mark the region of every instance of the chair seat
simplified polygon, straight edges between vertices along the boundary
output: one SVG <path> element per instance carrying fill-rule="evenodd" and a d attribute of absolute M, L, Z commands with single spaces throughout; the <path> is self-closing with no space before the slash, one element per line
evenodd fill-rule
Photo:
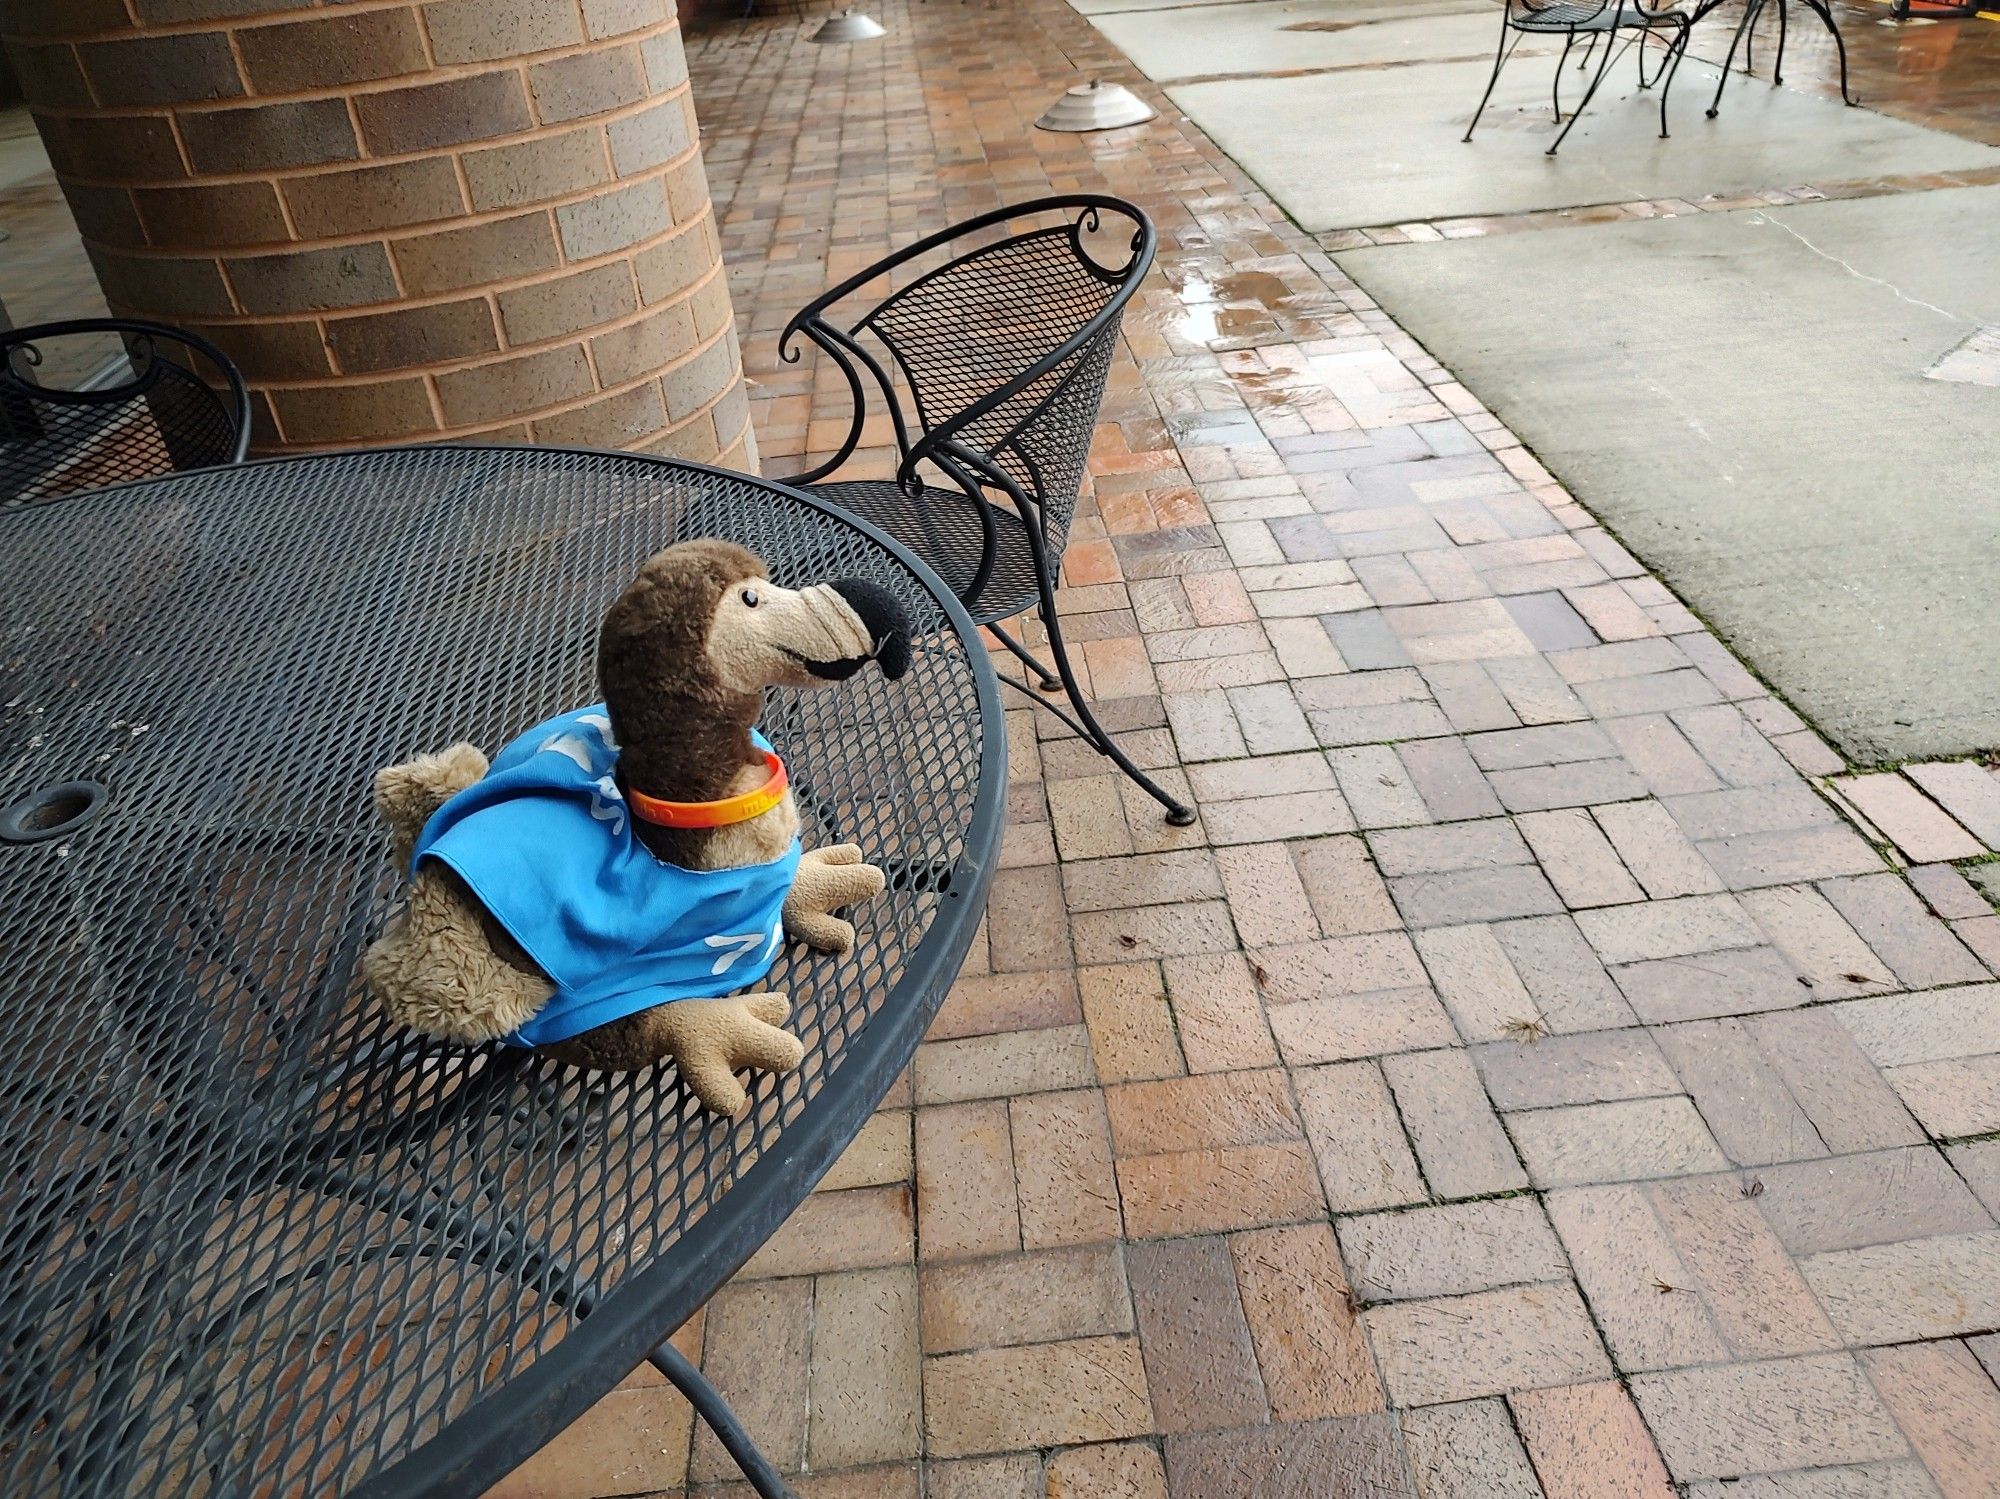
<path fill-rule="evenodd" d="M 1647 28 L 1662 25 L 1678 25 L 1687 19 L 1679 10 L 1649 11 L 1632 4 L 1602 5 L 1596 0 L 1560 0 L 1539 10 L 1515 15 L 1508 23 L 1513 29 L 1528 32 L 1592 32 Z"/>
<path fill-rule="evenodd" d="M 976 623 L 984 624 L 1009 619 L 1038 605 L 1041 597 L 1032 545 L 1024 522 L 1002 507 L 992 507 L 997 542 L 991 572 L 974 597 L 967 594 L 985 552 L 985 534 L 974 503 L 954 489 L 931 485 L 913 497 L 891 479 L 821 483 L 805 487 L 812 493 L 883 530 L 915 552 L 965 604 Z"/>

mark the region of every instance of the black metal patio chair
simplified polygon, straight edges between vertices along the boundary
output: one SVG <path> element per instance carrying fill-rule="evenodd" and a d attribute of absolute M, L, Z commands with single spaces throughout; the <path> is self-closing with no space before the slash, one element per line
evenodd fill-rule
<path fill-rule="evenodd" d="M 834 359 L 852 389 L 853 420 L 835 455 L 791 479 L 883 529 L 921 556 L 964 602 L 971 615 L 1032 671 L 1044 691 L 1065 690 L 1073 716 L 1004 672 L 1002 678 L 1050 710 L 1166 808 L 1169 823 L 1187 826 L 1196 814 L 1142 771 L 1098 722 L 1073 672 L 1056 607 L 1057 581 L 1124 309 L 1153 261 L 1156 231 L 1141 209 L 1112 197 L 1074 193 L 1001 208 L 941 230 L 875 263 L 814 300 L 787 323 L 778 346 L 784 359 L 796 362 L 800 335 Z M 827 481 L 860 445 L 870 380 L 880 389 L 894 427 L 900 461 L 893 479 Z M 1053 670 L 1041 663 L 1002 623 L 1034 609 L 1046 629 Z M 834 308 L 863 291 L 870 305 L 852 320 Z M 907 385 L 909 410 L 899 398 L 892 366 Z"/>
<path fill-rule="evenodd" d="M 1752 68 L 1752 53 L 1756 26 L 1768 7 L 1774 4 L 1778 15 L 1779 36 L 1771 80 L 1774 85 L 1782 85 L 1782 70 L 1787 34 L 1787 0 L 1748 0 L 1718 79 L 1716 94 L 1705 114 L 1712 119 L 1718 115 L 1723 93 L 1739 47 L 1744 51 L 1743 73 L 1748 77 Z M 1839 62 L 1842 100 L 1851 108 L 1859 103 L 1850 93 L 1847 58 L 1843 38 L 1827 0 L 1801 0 L 1821 21 L 1833 38 Z"/>
<path fill-rule="evenodd" d="M 66 320 L 0 331 L 0 505 L 31 502 L 172 472 L 241 462 L 250 438 L 250 407 L 242 376 L 228 358 L 204 338 L 165 325 L 128 318 Z M 41 378 L 59 352 L 70 367 L 84 357 L 100 367 L 73 384 L 45 384 Z"/>
<path fill-rule="evenodd" d="M 1564 51 L 1555 71 L 1553 102 L 1557 123 L 1561 123 L 1560 88 L 1565 65 L 1579 38 L 1585 38 L 1592 49 L 1603 43 L 1597 68 L 1580 103 L 1546 152 L 1553 157 L 1596 94 L 1612 62 L 1624 49 L 1614 46 L 1620 33 L 1630 33 L 1626 46 L 1639 45 L 1640 88 L 1664 81 L 1660 94 L 1661 138 L 1668 138 L 1667 105 L 1673 79 L 1686 52 L 1693 19 L 1669 0 L 1506 0 L 1502 8 L 1502 28 L 1493 71 L 1463 140 L 1469 143 L 1507 61 L 1525 36 L 1564 36 Z M 1649 38 L 1672 33 L 1659 67 L 1650 79 L 1646 76 L 1644 44 Z"/>

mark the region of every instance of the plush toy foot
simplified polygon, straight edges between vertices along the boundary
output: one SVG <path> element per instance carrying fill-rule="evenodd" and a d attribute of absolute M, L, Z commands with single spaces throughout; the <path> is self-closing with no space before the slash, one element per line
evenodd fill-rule
<path fill-rule="evenodd" d="M 673 1058 L 684 1080 L 708 1109 L 723 1115 L 736 1115 L 748 1101 L 747 1091 L 735 1074 L 739 1069 L 786 1073 L 801 1061 L 804 1047 L 796 1037 L 778 1028 L 791 1014 L 788 1000 L 784 994 L 766 992 L 722 999 L 677 1001 L 648 1012 L 644 1018 L 662 1056 Z"/>
<path fill-rule="evenodd" d="M 819 951 L 844 954 L 852 949 L 856 935 L 852 924 L 828 913 L 876 896 L 885 889 L 886 879 L 878 868 L 861 862 L 861 850 L 854 844 L 840 844 L 806 851 L 801 858 L 797 874 L 783 907 L 783 923 L 786 935 Z"/>

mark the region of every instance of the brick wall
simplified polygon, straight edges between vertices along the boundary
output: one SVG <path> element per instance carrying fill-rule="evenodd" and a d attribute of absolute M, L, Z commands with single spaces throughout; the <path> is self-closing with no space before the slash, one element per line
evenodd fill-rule
<path fill-rule="evenodd" d="M 751 469 L 756 454 L 673 0 L 355 0 L 323 7 L 306 0 L 0 0 L 0 27 L 112 310 L 157 318 L 202 332 L 235 357 L 252 388 L 259 450 L 444 438 L 522 440 L 645 448 Z"/>

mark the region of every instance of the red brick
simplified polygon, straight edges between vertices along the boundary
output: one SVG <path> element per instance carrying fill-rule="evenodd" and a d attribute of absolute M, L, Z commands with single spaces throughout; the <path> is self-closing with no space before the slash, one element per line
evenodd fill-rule
<path fill-rule="evenodd" d="M 533 126 L 520 74 L 512 69 L 503 69 L 402 88 L 356 95 L 353 108 L 372 153 L 394 155 L 457 145 L 523 131 Z"/>
<path fill-rule="evenodd" d="M 1908 780 L 1893 772 L 1832 779 L 1832 786 L 1911 860 L 1919 864 L 1975 857 L 1985 852 L 1984 847 Z"/>
<path fill-rule="evenodd" d="M 1737 1356 L 1751 1358 L 1819 1351 L 1836 1347 L 1839 1342 L 1786 1251 L 1738 1180 L 1726 1176 L 1652 1185 L 1647 1192 L 1720 1333 Z"/>
<path fill-rule="evenodd" d="M 1490 1398 L 1406 1410 L 1398 1413 L 1412 1474 L 1421 1499 L 1545 1499 L 1504 1401 Z"/>
<path fill-rule="evenodd" d="M 914 1219 L 911 1188 L 897 1184 L 881 1187 L 813 1193 L 739 1273 L 739 1277 L 795 1276 L 908 1262 L 913 1258 Z"/>
<path fill-rule="evenodd" d="M 97 103 L 110 107 L 187 103 L 242 95 L 245 91 L 227 36 L 221 31 L 172 33 L 81 44 L 77 50 Z"/>
<path fill-rule="evenodd" d="M 1217 1238 L 1130 1245 L 1126 1258 L 1157 1428 L 1165 1433 L 1262 1422 L 1268 1415 L 1263 1388 L 1226 1246 Z"/>
<path fill-rule="evenodd" d="M 1105 1091 L 1116 1155 L 1123 1157 L 1228 1147 L 1302 1138 L 1300 1124 L 1291 1100 L 1286 1073 L 1274 1071 L 1234 1072 L 1112 1086 Z"/>
<path fill-rule="evenodd" d="M 1290 1420 L 1365 1414 L 1382 1409 L 1382 1395 L 1331 1230 L 1323 1223 L 1250 1231 L 1229 1240 L 1241 1296 L 1274 1420 Z"/>
<path fill-rule="evenodd" d="M 2000 1467 L 2000 1391 L 1962 1342 L 1944 1341 L 1870 1350 L 1860 1355 L 1863 1369 L 1939 1486 L 1943 1499 L 1974 1499 L 1989 1494 Z"/>
<path fill-rule="evenodd" d="M 1021 1239 L 1007 1104 L 998 1100 L 921 1109 L 916 1114 L 915 1140 L 919 1247 L 925 1261 L 1020 1251 Z"/>
<path fill-rule="evenodd" d="M 579 16 L 572 7 L 546 5 L 533 0 L 436 0 L 424 7 L 423 18 L 437 61 L 448 64 L 511 58 L 583 42 L 584 38 Z"/>
<path fill-rule="evenodd" d="M 961 976 L 951 989 L 926 1035 L 932 1041 L 1018 1030 L 1033 1030 L 1081 1023 L 1084 1018 L 1074 973 L 1041 972 Z"/>
<path fill-rule="evenodd" d="M 1295 1073 L 1295 1087 L 1308 1139 L 1312 1144 L 1329 1203 L 1335 1212 L 1353 1212 L 1423 1201 L 1427 1195 L 1385 1082 L 1372 1062 L 1348 1062 Z"/>
<path fill-rule="evenodd" d="M 1177 1498 L 1200 1499 L 1240 1494 L 1263 1499 L 1409 1499 L 1408 1481 L 1388 1417 L 1371 1415 L 1292 1424 L 1261 1425 L 1226 1431 L 1170 1436 L 1164 1445 L 1170 1490 Z"/>
<path fill-rule="evenodd" d="M 1177 1236 L 1300 1221 L 1318 1217 L 1324 1210 L 1319 1186 L 1312 1173 L 1311 1157 L 1300 1142 L 1283 1143 L 1140 1157 L 1120 1162 L 1117 1171 L 1129 1237 L 1136 1239 Z"/>
<path fill-rule="evenodd" d="M 838 1469 L 918 1455 L 919 1365 L 916 1276 L 909 1266 L 821 1275 L 814 1286 L 808 1461 L 816 1470 Z"/>
<path fill-rule="evenodd" d="M 1082 1008 L 1087 1022 L 1097 1075 L 1109 1084 L 1138 1078 L 1180 1076 L 1185 1070 L 1160 970 L 1153 964 L 1125 964 L 1081 969 L 1078 974 Z"/>
<path fill-rule="evenodd" d="M 531 213 L 456 229 L 400 238 L 391 247 L 405 286 L 411 295 L 432 295 L 553 268 L 559 263 L 552 220 L 547 213 Z"/>
<path fill-rule="evenodd" d="M 1275 1065 L 1278 1055 L 1249 964 L 1241 954 L 1216 954 L 1167 959 L 1162 966 L 1180 1044 L 1190 1071 L 1198 1073 Z"/>
<path fill-rule="evenodd" d="M 971 1349 L 1131 1333 L 1135 1327 L 1120 1248 L 1113 1244 L 1052 1249 L 1015 1256 L 925 1266 L 920 1274 L 923 1349 L 931 1355 Z"/>
<path fill-rule="evenodd" d="M 1166 1478 L 1160 1455 L 1152 1446 L 1137 1441 L 1072 1448 L 1051 1456 L 1044 1486 L 1039 1486 L 1024 1499 L 1167 1499 Z"/>
<path fill-rule="evenodd" d="M 482 297 L 329 321 L 326 341 L 338 357 L 343 371 L 351 373 L 375 372 L 426 365 L 473 357 L 498 350 L 499 344 L 490 305 Z"/>
<path fill-rule="evenodd" d="M 1426 1404 L 1608 1378 L 1612 1369 L 1575 1288 L 1563 1283 L 1501 1290 L 1435 1301 L 1418 1301 L 1373 1308 L 1363 1314 L 1391 1401 L 1399 1405 Z"/>
<path fill-rule="evenodd" d="M 1013 1098 L 1009 1106 L 1022 1237 L 1026 1248 L 1116 1240 L 1122 1233 L 1122 1219 L 1103 1095 L 1094 1089 Z"/>
<path fill-rule="evenodd" d="M 1436 1051 L 1384 1058 L 1382 1066 L 1427 1181 L 1436 1196 L 1450 1198 L 1516 1190 L 1527 1186 L 1527 1178 L 1495 1114 L 1472 1061 L 1461 1051 Z"/>
<path fill-rule="evenodd" d="M 444 373 L 437 378 L 437 386 L 446 421 L 452 425 L 473 425 L 521 416 L 590 394 L 595 388 L 582 344 L 571 344 Z"/>
<path fill-rule="evenodd" d="M 326 172 L 286 181 L 285 195 L 301 237 L 310 239 L 335 237 L 455 218 L 465 213 L 467 205 L 455 171 L 449 160 L 433 157 L 383 166 Z"/>
<path fill-rule="evenodd" d="M 1610 1349 L 1623 1369 L 1649 1369 L 1718 1360 L 1727 1355 L 1692 1276 L 1638 1187 L 1608 1186 L 1556 1192 L 1547 1197 L 1547 1208 Z"/>
<path fill-rule="evenodd" d="M 1274 843 L 1220 849 L 1215 856 L 1224 884 L 1233 921 L 1244 946 L 1256 947 L 1317 939 L 1322 933 L 1298 872 L 1285 845 Z"/>
<path fill-rule="evenodd" d="M 1903 1454 L 1905 1442 L 1850 1355 L 1839 1354 L 1639 1375 L 1630 1381 L 1632 1391 L 1673 1477 L 1682 1480 L 1864 1462 Z"/>
<path fill-rule="evenodd" d="M 927 1451 L 938 1458 L 1114 1440 L 1151 1431 L 1154 1423 L 1138 1343 L 1135 1338 L 1093 1338 L 1064 1342 L 950 1355 L 926 1360 L 923 1383 Z"/>
<path fill-rule="evenodd" d="M 263 104 L 256 107 L 184 112 L 179 116 L 179 128 L 195 172 L 212 173 L 272 170 L 357 159 L 360 153 L 345 102 L 338 99 Z"/>
<path fill-rule="evenodd" d="M 703 1373 L 721 1392 L 764 1453 L 784 1471 L 797 1472 L 804 1457 L 808 1420 L 813 1283 L 805 1278 L 729 1285 L 710 1302 L 705 1316 L 707 1351 L 702 1363 Z M 714 1435 L 705 1426 L 695 1434 L 688 1473 L 696 1482 L 736 1476 L 737 1470 Z"/>
<path fill-rule="evenodd" d="M 244 28 L 234 33 L 248 79 L 258 93 L 273 94 L 322 89 L 423 71 L 428 65 L 414 10 L 394 9 Z"/>
<path fill-rule="evenodd" d="M 1515 1416 L 1548 1499 L 1674 1499 L 1675 1492 L 1657 1450 L 1629 1396 L 1618 1383 L 1606 1382 L 1518 1392 L 1512 1398 Z"/>

